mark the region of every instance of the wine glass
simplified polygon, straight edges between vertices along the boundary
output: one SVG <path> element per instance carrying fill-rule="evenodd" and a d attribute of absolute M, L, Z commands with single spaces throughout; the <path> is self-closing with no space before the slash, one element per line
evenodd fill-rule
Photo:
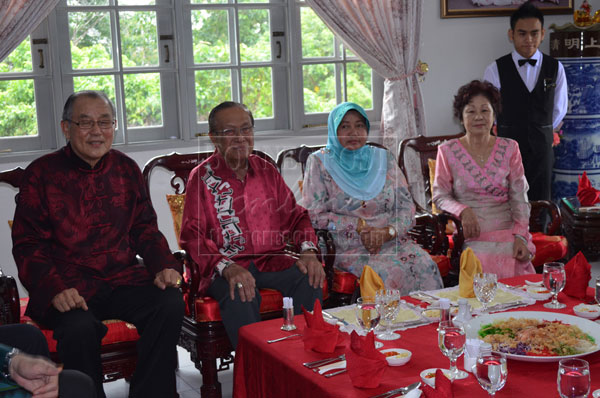
<path fill-rule="evenodd" d="M 591 382 L 588 362 L 584 360 L 575 358 L 561 359 L 559 365 L 557 379 L 557 386 L 560 397 L 565 398 L 587 398 L 590 391 Z"/>
<path fill-rule="evenodd" d="M 449 358 L 450 362 L 450 374 L 452 380 L 459 379 L 463 379 L 467 377 L 467 373 L 457 368 L 456 363 L 457 359 L 463 354 L 466 341 L 466 337 L 465 332 L 462 326 L 455 325 L 452 321 L 443 321 L 439 323 L 438 334 L 438 344 L 442 354 Z"/>
<path fill-rule="evenodd" d="M 472 369 L 481 387 L 488 392 L 489 396 L 494 396 L 496 392 L 503 388 L 507 379 L 507 362 L 505 356 L 500 353 L 493 353 L 487 352 L 479 355 L 475 364 Z"/>
<path fill-rule="evenodd" d="M 543 305 L 545 308 L 558 309 L 565 308 L 566 305 L 558 302 L 557 297 L 558 293 L 563 290 L 566 283 L 566 276 L 563 263 L 558 262 L 550 262 L 543 265 L 543 279 L 544 285 L 548 290 L 552 292 L 552 301 Z"/>
<path fill-rule="evenodd" d="M 392 331 L 391 326 L 400 308 L 400 294 L 399 290 L 393 289 L 382 289 L 376 292 L 375 299 L 380 308 L 381 316 L 385 321 L 384 332 L 377 334 L 377 338 L 381 340 L 394 340 L 400 338 L 400 336 Z"/>
<path fill-rule="evenodd" d="M 482 313 L 486 313 L 488 304 L 494 299 L 496 293 L 497 287 L 497 275 L 490 273 L 478 273 L 474 275 L 473 283 L 473 287 L 475 295 L 479 302 L 483 304 Z"/>
<path fill-rule="evenodd" d="M 381 317 L 380 313 L 379 306 L 373 297 L 362 297 L 357 299 L 356 307 L 355 308 L 357 320 L 362 329 L 368 333 L 374 329 L 379 323 Z"/>

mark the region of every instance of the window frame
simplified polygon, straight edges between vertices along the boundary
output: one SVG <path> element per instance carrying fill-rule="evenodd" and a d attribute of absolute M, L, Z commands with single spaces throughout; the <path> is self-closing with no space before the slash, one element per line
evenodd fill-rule
<path fill-rule="evenodd" d="M 114 76 L 117 114 L 117 125 L 114 146 L 122 150 L 141 148 L 154 149 L 180 146 L 192 146 L 207 142 L 208 122 L 197 122 L 195 76 L 197 70 L 214 69 L 215 64 L 194 64 L 192 51 L 193 45 L 191 9 L 210 8 L 231 10 L 229 17 L 237 19 L 237 11 L 245 9 L 269 9 L 271 56 L 270 61 L 240 62 L 238 27 L 229 24 L 230 38 L 231 59 L 229 63 L 217 65 L 239 75 L 247 67 L 266 66 L 271 67 L 272 85 L 273 117 L 256 119 L 256 137 L 286 137 L 320 135 L 326 132 L 327 112 L 305 114 L 302 69 L 305 64 L 332 63 L 336 69 L 360 59 L 346 57 L 340 39 L 334 35 L 336 52 L 333 57 L 302 59 L 300 8 L 308 6 L 301 0 L 272 0 L 268 3 L 237 3 L 231 0 L 226 4 L 192 4 L 190 0 L 156 0 L 155 5 L 119 5 L 112 0 L 105 6 L 67 6 L 67 0 L 62 1 L 31 34 L 32 72 L 0 75 L 1 80 L 21 78 L 33 79 L 38 123 L 38 135 L 25 137 L 7 137 L 0 140 L 0 151 L 10 151 L 11 155 L 32 152 L 46 152 L 57 149 L 66 143 L 60 127 L 63 104 L 73 90 L 75 77 L 80 76 L 104 74 Z M 99 11 L 108 11 L 111 16 L 113 67 L 102 69 L 72 70 L 71 65 L 68 13 L 74 11 Z M 157 40 L 159 61 L 157 66 L 123 67 L 120 55 L 121 51 L 120 29 L 115 23 L 119 11 L 150 11 L 156 11 Z M 130 73 L 147 73 L 158 73 L 160 77 L 163 125 L 148 127 L 124 127 L 126 118 L 124 91 L 124 76 Z M 381 115 L 384 79 L 373 72 L 371 86 L 373 107 L 366 112 L 373 126 L 377 126 Z M 337 103 L 343 101 L 347 91 L 339 86 L 340 73 L 336 73 Z M 232 99 L 239 100 L 242 94 L 240 86 L 232 79 Z M 45 66 L 42 70 L 36 62 L 40 49 L 44 56 Z M 169 62 L 165 62 L 167 49 L 169 54 Z"/>

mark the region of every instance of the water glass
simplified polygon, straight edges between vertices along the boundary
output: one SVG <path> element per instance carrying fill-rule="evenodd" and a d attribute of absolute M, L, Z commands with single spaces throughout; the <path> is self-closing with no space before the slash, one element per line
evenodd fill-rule
<path fill-rule="evenodd" d="M 494 396 L 496 392 L 503 388 L 507 379 L 507 362 L 505 356 L 500 353 L 491 353 L 487 352 L 479 355 L 476 362 L 473 366 L 472 370 L 482 388 L 488 392 L 489 396 Z"/>
<path fill-rule="evenodd" d="M 584 360 L 575 358 L 561 359 L 559 365 L 557 379 L 557 386 L 560 397 L 565 398 L 584 398 L 588 397 L 590 390 L 591 382 L 588 362 Z"/>
<path fill-rule="evenodd" d="M 379 323 L 381 317 L 380 313 L 379 304 L 377 304 L 374 297 L 362 297 L 357 299 L 356 307 L 355 308 L 357 320 L 362 329 L 367 333 L 373 330 Z"/>
<path fill-rule="evenodd" d="M 439 323 L 438 334 L 438 345 L 443 355 L 449 358 L 450 362 L 450 374 L 452 380 L 461 379 L 468 377 L 467 373 L 457 368 L 456 363 L 457 359 L 463 354 L 466 341 L 466 337 L 464 329 L 462 326 L 456 325 L 451 321 L 443 321 Z"/>
<path fill-rule="evenodd" d="M 552 294 L 552 301 L 543 305 L 545 308 L 558 309 L 565 308 L 566 305 L 558 302 L 557 297 L 559 292 L 562 291 L 566 283 L 566 276 L 563 263 L 558 262 L 550 262 L 543 265 L 543 281 L 544 285 Z"/>
<path fill-rule="evenodd" d="M 393 289 L 382 289 L 376 292 L 375 299 L 380 308 L 381 318 L 385 321 L 384 332 L 377 334 L 377 338 L 381 340 L 394 340 L 400 338 L 399 334 L 393 332 L 391 326 L 400 309 L 400 294 L 399 290 Z"/>
<path fill-rule="evenodd" d="M 595 299 L 596 303 L 600 305 L 600 276 L 596 278 L 595 285 Z"/>
<path fill-rule="evenodd" d="M 490 273 L 478 273 L 474 275 L 473 284 L 473 288 L 475 295 L 479 302 L 483 304 L 482 313 L 486 313 L 488 304 L 493 301 L 496 293 L 497 287 L 497 275 Z"/>

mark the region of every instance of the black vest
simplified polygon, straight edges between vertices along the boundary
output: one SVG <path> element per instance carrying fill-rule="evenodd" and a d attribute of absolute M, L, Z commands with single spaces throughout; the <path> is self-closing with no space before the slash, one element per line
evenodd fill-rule
<path fill-rule="evenodd" d="M 531 94 L 520 76 L 515 65 L 511 53 L 496 60 L 500 79 L 502 102 L 502 109 L 498 117 L 498 135 L 516 140 L 519 145 L 526 177 L 530 188 L 528 194 L 529 200 L 551 200 L 551 183 L 554 158 L 552 146 L 553 140 L 553 132 L 552 121 L 558 62 L 554 58 L 544 55 L 539 77 Z"/>
<path fill-rule="evenodd" d="M 511 55 L 511 53 L 496 60 L 498 68 L 501 89 L 502 103 L 502 109 L 498 117 L 498 136 L 512 138 L 518 142 L 522 152 L 528 152 L 528 150 L 537 149 L 541 146 L 551 149 L 553 138 L 552 121 L 556 80 L 558 69 L 558 61 L 551 57 L 544 54 L 540 73 L 533 91 L 529 92 L 518 72 Z"/>

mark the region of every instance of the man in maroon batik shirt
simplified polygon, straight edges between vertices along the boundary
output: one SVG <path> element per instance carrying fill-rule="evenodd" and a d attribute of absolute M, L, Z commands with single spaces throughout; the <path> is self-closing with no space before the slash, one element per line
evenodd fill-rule
<path fill-rule="evenodd" d="M 176 365 L 176 348 L 184 311 L 182 295 L 178 288 L 181 282 L 181 266 L 172 255 L 165 238 L 158 230 L 156 217 L 138 165 L 124 154 L 111 148 L 115 129 L 115 107 L 103 92 L 83 91 L 71 95 L 65 105 L 60 126 L 68 142 L 62 149 L 33 161 L 26 169 L 20 188 L 12 232 L 14 257 L 19 271 L 19 278 L 28 291 L 30 299 L 26 313 L 38 322 L 54 330 L 59 357 L 65 368 L 76 369 L 88 374 L 95 382 L 99 397 L 104 397 L 100 356 L 101 340 L 108 330 L 101 320 L 116 318 L 135 324 L 141 337 L 138 344 L 138 365 L 131 381 L 130 398 L 173 397 L 176 393 L 175 369 Z M 144 259 L 144 265 L 137 264 L 136 253 Z"/>
<path fill-rule="evenodd" d="M 322 300 L 322 287 L 325 276 L 322 265 L 316 258 L 316 238 L 307 211 L 295 202 L 294 197 L 275 167 L 263 159 L 252 154 L 254 139 L 253 133 L 254 121 L 251 112 L 242 104 L 228 101 L 217 106 L 209 113 L 209 136 L 216 148 L 215 153 L 192 171 L 189 177 L 180 240 L 182 246 L 199 266 L 202 277 L 199 294 L 208 294 L 219 302 L 220 312 L 230 341 L 236 348 L 239 327 L 260 320 L 259 312 L 260 302 L 259 287 L 279 290 L 285 296 L 293 297 L 295 313 L 299 313 L 302 305 L 311 311 L 316 299 Z M 288 239 L 300 246 L 302 251 L 298 260 L 282 254 Z"/>

